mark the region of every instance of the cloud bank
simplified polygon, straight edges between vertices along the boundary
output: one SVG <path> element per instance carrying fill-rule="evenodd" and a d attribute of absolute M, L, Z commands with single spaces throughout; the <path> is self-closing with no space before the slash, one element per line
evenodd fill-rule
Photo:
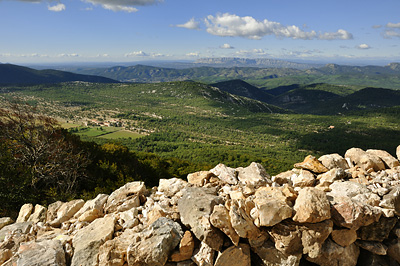
<path fill-rule="evenodd" d="M 175 26 L 178 27 L 185 28 L 189 29 L 196 30 L 200 29 L 200 23 L 194 20 L 196 19 L 193 18 L 191 19 L 185 23 L 183 24 L 179 24 Z"/>
<path fill-rule="evenodd" d="M 278 38 L 287 38 L 307 40 L 317 39 L 322 40 L 346 40 L 353 39 L 353 35 L 345 30 L 341 29 L 335 32 L 316 32 L 315 30 L 305 31 L 295 25 L 285 26 L 278 22 L 270 21 L 266 19 L 260 21 L 250 16 L 241 17 L 233 14 L 226 13 L 222 14 L 217 14 L 216 16 L 210 15 L 203 20 L 206 27 L 206 31 L 210 34 L 225 37 L 241 37 L 251 39 L 260 40 L 265 36 L 272 35 Z M 178 27 L 182 27 L 190 29 L 199 29 L 199 23 L 195 22 L 194 18 L 184 24 L 177 25 Z"/>

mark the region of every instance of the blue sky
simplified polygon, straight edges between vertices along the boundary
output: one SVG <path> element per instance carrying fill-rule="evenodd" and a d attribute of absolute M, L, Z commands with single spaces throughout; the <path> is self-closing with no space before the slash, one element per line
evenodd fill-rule
<path fill-rule="evenodd" d="M 129 62 L 149 60 L 192 60 L 205 57 L 238 57 L 283 59 L 293 61 L 308 61 L 342 63 L 384 63 L 400 61 L 400 0 L 369 1 L 343 0 L 249 0 L 245 1 L 207 0 L 198 1 L 188 0 L 64 0 L 57 1 L 37 0 L 0 0 L 0 62 L 19 63 L 94 62 Z"/>

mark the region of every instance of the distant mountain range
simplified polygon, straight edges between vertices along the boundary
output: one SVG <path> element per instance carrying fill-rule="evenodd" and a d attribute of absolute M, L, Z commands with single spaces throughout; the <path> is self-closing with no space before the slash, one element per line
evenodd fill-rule
<path fill-rule="evenodd" d="M 75 81 L 91 82 L 100 83 L 118 83 L 118 81 L 108 78 L 99 76 L 78 74 L 69 72 L 47 69 L 49 70 L 36 70 L 31 68 L 10 64 L 0 64 L 0 84 L 38 84 L 55 83 Z"/>

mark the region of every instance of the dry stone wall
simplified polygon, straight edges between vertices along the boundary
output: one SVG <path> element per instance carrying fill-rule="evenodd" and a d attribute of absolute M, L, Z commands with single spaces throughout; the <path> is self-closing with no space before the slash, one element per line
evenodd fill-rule
<path fill-rule="evenodd" d="M 338 154 L 330 154 L 317 158 L 309 156 L 289 170 L 271 177 L 260 164 L 253 163 L 247 167 L 233 168 L 220 164 L 211 170 L 188 174 L 187 181 L 175 178 L 160 180 L 159 186 L 148 190 L 143 182 L 128 183 L 109 195 L 101 194 L 89 201 L 75 200 L 68 202 L 55 202 L 46 208 L 40 205 L 24 204 L 15 223 L 8 217 L 0 218 L 0 266 L 51 266 L 91 266 L 95 265 L 108 266 L 163 266 L 236 266 L 321 265 L 325 266 L 344 265 L 400 265 L 400 145 L 395 158 L 386 151 L 354 148 L 348 150 L 343 157 Z"/>

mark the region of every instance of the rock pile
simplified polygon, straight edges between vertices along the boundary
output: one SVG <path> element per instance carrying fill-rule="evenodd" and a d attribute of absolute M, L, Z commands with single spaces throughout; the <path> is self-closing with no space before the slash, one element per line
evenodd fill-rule
<path fill-rule="evenodd" d="M 68 202 L 55 202 L 46 208 L 39 205 L 26 204 L 21 207 L 19 215 L 15 223 L 9 218 L 0 218 L 0 266 L 18 265 L 23 266 L 33 265 L 112 266 L 166 265 L 187 266 L 306 265 L 400 265 L 400 161 L 385 151 L 353 148 L 347 151 L 344 158 L 337 154 L 324 155 L 318 159 L 310 155 L 290 170 L 271 177 L 259 163 L 253 163 L 247 167 L 234 169 L 221 164 L 210 170 L 189 174 L 186 181 L 176 178 L 160 180 L 159 186 L 148 190 L 142 182 L 130 182 L 109 195 L 102 194 L 89 201 L 75 200 Z M 400 157 L 400 145 L 396 156 Z"/>

